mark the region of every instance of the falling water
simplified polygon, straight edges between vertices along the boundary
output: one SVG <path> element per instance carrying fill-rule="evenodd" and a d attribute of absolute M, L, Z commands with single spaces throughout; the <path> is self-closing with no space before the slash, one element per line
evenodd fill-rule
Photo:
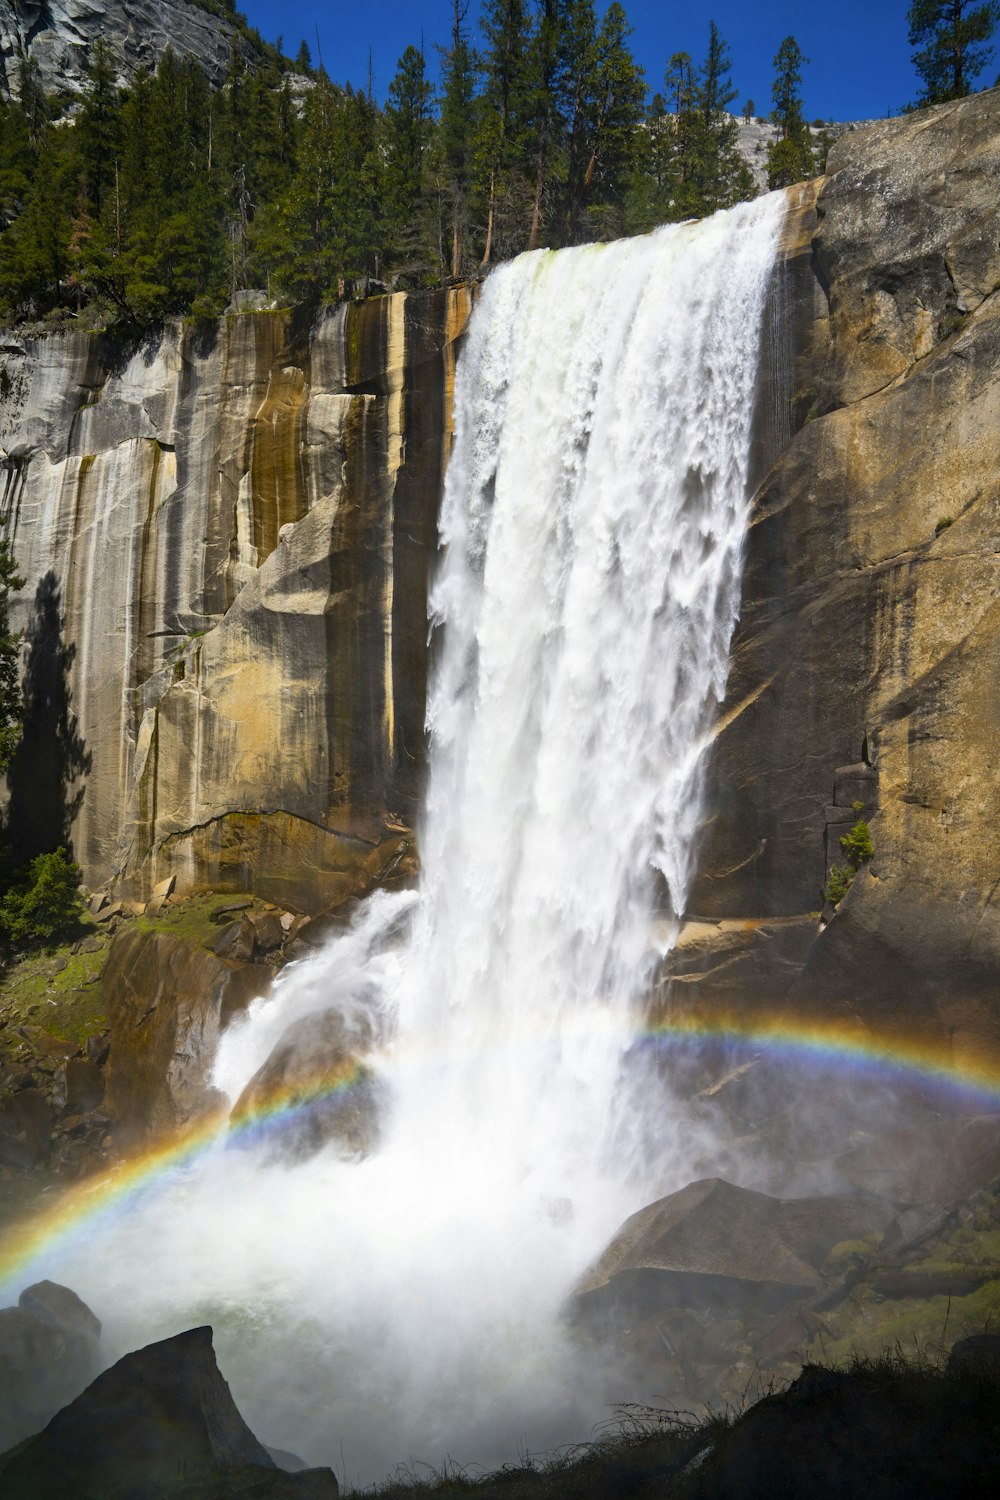
<path fill-rule="evenodd" d="M 598 1373 L 581 1369 L 559 1316 L 573 1285 L 629 1211 L 686 1180 L 696 1147 L 661 1090 L 652 1124 L 636 1129 L 645 1101 L 626 1057 L 665 922 L 683 912 L 701 815 L 701 753 L 723 690 L 738 600 L 758 345 L 784 200 L 775 196 L 706 221 L 603 247 L 526 255 L 493 273 L 483 288 L 456 376 L 454 445 L 440 519 L 443 556 L 431 603 L 441 642 L 429 713 L 431 770 L 418 894 L 372 897 L 352 930 L 314 958 L 291 968 L 222 1044 L 215 1080 L 234 1097 L 293 1019 L 330 1007 L 375 1018 L 387 1115 L 380 1149 L 360 1163 L 340 1161 L 332 1148 L 293 1166 L 260 1152 L 219 1151 L 146 1196 L 123 1224 L 43 1268 L 82 1292 L 121 1350 L 204 1319 L 215 1323 L 220 1360 L 249 1421 L 265 1440 L 337 1465 L 349 1483 L 380 1477 L 398 1460 L 494 1462 L 585 1435 L 608 1392 Z"/>

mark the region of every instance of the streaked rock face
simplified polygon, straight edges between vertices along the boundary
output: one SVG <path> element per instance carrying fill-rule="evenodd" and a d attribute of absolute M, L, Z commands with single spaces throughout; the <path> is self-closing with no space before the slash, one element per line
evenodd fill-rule
<path fill-rule="evenodd" d="M 91 48 L 98 37 L 103 38 L 120 81 L 128 81 L 141 65 L 152 69 L 168 45 L 181 57 L 193 57 L 200 63 L 213 83 L 220 84 L 224 76 L 234 29 L 228 20 L 185 0 L 16 0 L 2 0 L 0 7 L 0 94 L 17 93 L 19 56 L 21 49 L 37 63 L 41 83 L 46 92 L 68 90 L 82 92 Z"/>
<path fill-rule="evenodd" d="M 729 692 L 712 760 L 712 819 L 690 911 L 715 924 L 716 942 L 702 929 L 672 957 L 672 1004 L 817 1012 L 916 1038 L 960 1064 L 1000 1059 L 996 980 L 1000 958 L 1000 857 L 993 831 L 1000 821 L 998 662 L 1000 658 L 1000 215 L 1000 96 L 993 92 L 844 137 L 831 155 L 810 256 L 816 279 L 799 286 L 795 407 L 800 426 L 756 494 Z M 829 923 L 802 952 L 800 920 L 819 910 L 828 863 L 843 858 L 839 844 L 868 759 L 873 775 L 862 795 L 876 852 Z"/>
<path fill-rule="evenodd" d="M 57 596 L 65 642 L 75 649 L 68 678 L 82 751 L 71 771 L 91 762 L 72 839 L 89 881 L 144 893 L 173 870 L 182 885 L 265 890 L 285 904 L 314 911 L 371 884 L 403 857 L 422 774 L 427 582 L 447 439 L 455 344 L 469 315 L 469 292 L 390 296 L 337 310 L 310 328 L 290 314 L 254 313 L 229 318 L 205 335 L 179 326 L 138 349 L 83 335 L 7 344 L 0 357 L 9 394 L 0 419 L 0 496 L 19 565 L 29 582 L 21 600 Z"/>

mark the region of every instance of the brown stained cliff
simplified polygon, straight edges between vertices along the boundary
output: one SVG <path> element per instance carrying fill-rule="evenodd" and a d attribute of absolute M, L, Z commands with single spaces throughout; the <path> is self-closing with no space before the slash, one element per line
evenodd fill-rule
<path fill-rule="evenodd" d="M 249 884 L 312 911 L 371 883 L 402 857 L 422 780 L 427 578 L 436 540 L 436 510 L 445 459 L 448 390 L 471 296 L 459 291 L 396 296 L 336 309 L 309 328 L 293 313 L 255 313 L 225 319 L 213 337 L 178 326 L 138 349 L 99 337 L 73 336 L 13 344 L 2 357 L 13 391 L 0 416 L 3 518 L 28 585 L 21 606 L 26 617 L 36 583 L 51 569 L 59 583 L 66 641 L 75 645 L 71 704 L 93 762 L 72 836 L 89 883 L 145 893 L 165 872 L 176 871 L 184 888 Z"/>
<path fill-rule="evenodd" d="M 1000 325 L 1000 94 L 993 92 L 844 137 L 831 155 L 811 251 L 816 316 L 793 371 L 793 416 L 800 429 L 760 484 L 754 506 L 728 696 L 713 749 L 704 853 L 689 909 L 696 918 L 673 956 L 661 1003 L 670 1008 L 819 1012 L 877 1032 L 901 1030 L 961 1064 L 1000 1058 L 996 979 L 1000 964 L 1000 853 L 993 833 L 1000 822 Z M 876 853 L 824 930 L 817 920 L 829 860 L 842 860 L 838 837 L 852 818 L 849 795 L 835 795 L 835 771 L 868 758 L 873 775 L 862 788 Z"/>

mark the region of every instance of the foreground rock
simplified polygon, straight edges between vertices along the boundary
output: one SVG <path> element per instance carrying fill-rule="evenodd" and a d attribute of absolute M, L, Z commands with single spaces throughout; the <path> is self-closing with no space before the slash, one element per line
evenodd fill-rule
<path fill-rule="evenodd" d="M 0 1308 L 0 1453 L 38 1430 L 57 1410 L 80 1393 L 96 1373 L 101 1322 L 72 1290 L 46 1280 L 22 1291 L 17 1308 Z"/>
<path fill-rule="evenodd" d="M 262 1500 L 331 1500 L 339 1491 L 331 1470 L 308 1470 L 294 1474 L 281 1470 L 243 1421 L 214 1357 L 211 1328 L 202 1326 L 129 1354 L 101 1375 L 34 1438 L 0 1460 L 0 1485 L 7 1500 L 110 1500 L 141 1496 L 143 1500 L 189 1495 L 204 1500 L 260 1496 Z"/>
<path fill-rule="evenodd" d="M 962 1378 L 946 1379 L 934 1372 L 887 1361 L 846 1371 L 808 1366 L 785 1393 L 761 1400 L 711 1446 L 701 1462 L 665 1492 L 695 1500 L 841 1500 L 847 1496 L 864 1496 L 866 1500 L 896 1500 L 919 1495 L 924 1500 L 954 1500 L 993 1493 L 1000 1450 L 996 1429 L 997 1377 L 989 1368 L 969 1368 Z"/>

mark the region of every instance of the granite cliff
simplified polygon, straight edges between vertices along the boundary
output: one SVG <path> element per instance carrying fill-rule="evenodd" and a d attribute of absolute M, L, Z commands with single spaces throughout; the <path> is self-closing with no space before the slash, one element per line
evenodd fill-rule
<path fill-rule="evenodd" d="M 843 136 L 816 188 L 792 193 L 762 387 L 758 479 L 730 687 L 711 755 L 709 821 L 690 914 L 656 1002 L 666 1008 L 789 1007 L 889 1023 L 899 1015 L 959 1060 L 1000 1043 L 994 992 L 1000 944 L 1000 864 L 988 832 L 997 823 L 997 514 L 1000 501 L 1000 231 L 994 191 L 1000 168 L 1000 96 L 994 92 Z M 426 585 L 448 434 L 450 376 L 472 293 L 461 290 L 380 298 L 328 313 L 310 328 L 290 313 L 242 313 L 207 334 L 178 326 L 137 349 L 100 336 L 9 337 L 1 354 L 3 515 L 32 588 L 51 573 L 48 604 L 63 616 L 83 769 L 74 843 L 90 883 L 141 896 L 172 872 L 180 888 L 250 889 L 280 904 L 314 912 L 378 881 L 405 853 L 421 787 Z M 825 925 L 818 920 L 826 874 L 858 800 L 867 809 L 877 854 Z"/>
<path fill-rule="evenodd" d="M 199 4 L 192 0 L 16 0 L 0 0 L 0 95 L 17 94 L 19 57 L 25 54 L 37 64 L 39 81 L 46 93 L 82 92 L 93 42 L 102 37 L 120 82 L 128 81 L 140 67 L 152 68 L 169 45 L 179 56 L 196 58 L 215 85 L 222 82 L 234 35 L 240 35 L 232 19 L 225 17 L 223 4 Z"/>
<path fill-rule="evenodd" d="M 1000 94 L 995 91 L 846 136 L 835 146 L 818 196 L 816 225 L 787 284 L 794 435 L 763 479 L 755 497 L 728 697 L 713 749 L 709 824 L 688 927 L 672 959 L 666 1004 L 813 1012 L 902 1031 L 962 1062 L 982 1063 L 1000 1044 L 995 980 L 1000 962 L 1000 863 L 992 833 L 1000 815 L 997 767 L 1000 549 L 1000 221 L 995 200 L 1000 163 Z M 817 932 L 816 910 L 856 802 L 864 804 L 876 852 L 828 923 Z"/>
<path fill-rule="evenodd" d="M 139 348 L 85 335 L 7 343 L 0 359 L 7 395 L 1 429 L 3 514 L 29 587 L 24 595 L 30 639 L 48 639 L 61 618 L 63 661 L 69 662 L 75 749 L 62 767 L 67 799 L 82 793 L 72 838 L 89 883 L 144 894 L 171 872 L 183 888 L 251 889 L 306 911 L 319 909 L 372 882 L 403 854 L 420 789 L 424 703 L 427 575 L 447 442 L 449 391 L 456 341 L 468 314 L 470 295 L 463 289 L 345 305 L 308 328 L 284 312 L 235 315 L 205 334 L 177 326 Z"/>

